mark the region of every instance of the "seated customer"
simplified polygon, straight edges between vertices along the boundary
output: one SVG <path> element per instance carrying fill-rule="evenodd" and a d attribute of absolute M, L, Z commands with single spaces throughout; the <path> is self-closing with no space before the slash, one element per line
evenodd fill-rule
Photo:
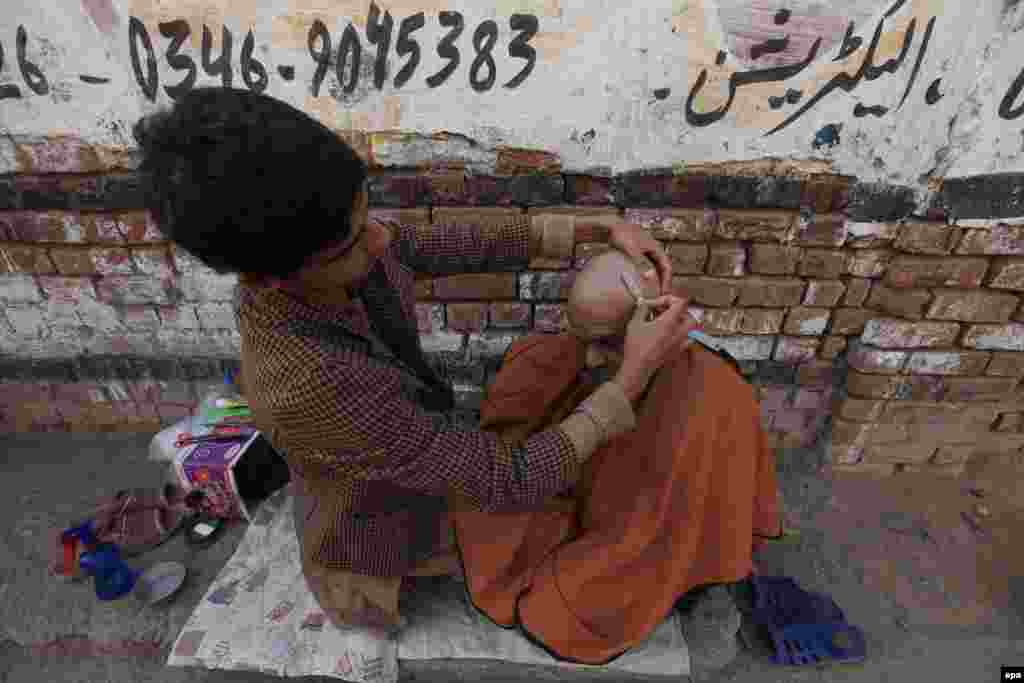
<path fill-rule="evenodd" d="M 538 508 L 496 513 L 475 511 L 456 505 L 452 516 L 469 592 L 475 606 L 500 626 L 516 627 L 556 657 L 589 664 L 604 664 L 647 638 L 683 595 L 697 587 L 741 581 L 752 572 L 752 556 L 761 539 L 781 535 L 773 457 L 762 430 L 753 389 L 724 359 L 694 343 L 658 370 L 636 412 L 636 429 L 614 438 L 595 452 L 573 489 Z M 512 345 L 481 409 L 481 425 L 515 442 L 570 415 L 585 397 L 616 370 L 626 327 L 634 316 L 646 315 L 623 284 L 622 273 L 632 273 L 648 297 L 657 296 L 657 283 L 640 275 L 630 260 L 616 251 L 596 256 L 577 278 L 568 303 L 570 333 L 530 335 Z M 726 618 L 736 623 L 728 635 L 732 645 L 739 618 L 732 604 Z"/>

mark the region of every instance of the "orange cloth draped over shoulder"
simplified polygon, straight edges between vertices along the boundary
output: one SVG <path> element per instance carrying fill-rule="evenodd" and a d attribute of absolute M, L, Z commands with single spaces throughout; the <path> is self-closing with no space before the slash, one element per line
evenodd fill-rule
<path fill-rule="evenodd" d="M 605 664 L 648 637 L 686 591 L 703 584 L 738 581 L 749 576 L 759 539 L 781 536 L 774 461 L 761 426 L 754 390 L 725 360 L 695 344 L 657 372 L 637 412 L 637 428 L 597 449 L 573 489 L 530 511 L 475 512 L 453 500 L 452 519 L 473 605 L 500 626 L 516 627 L 559 659 L 589 664 Z M 481 425 L 514 441 L 562 420 L 597 386 L 585 380 L 585 347 L 571 335 L 535 335 L 518 340 L 511 348 L 481 407 Z"/>

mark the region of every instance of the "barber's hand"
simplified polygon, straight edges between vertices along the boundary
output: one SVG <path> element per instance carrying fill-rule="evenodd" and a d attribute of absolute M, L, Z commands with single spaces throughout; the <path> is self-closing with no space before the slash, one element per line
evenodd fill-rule
<path fill-rule="evenodd" d="M 663 295 L 671 289 L 672 269 L 671 261 L 663 245 L 640 226 L 634 224 L 619 222 L 610 226 L 609 244 L 627 255 L 635 262 L 641 263 L 649 260 L 654 263 L 658 276 L 659 290 Z"/>
<path fill-rule="evenodd" d="M 676 296 L 666 295 L 637 306 L 634 315 L 627 328 L 623 351 L 623 362 L 615 378 L 631 401 L 635 401 L 642 394 L 654 373 L 668 360 L 675 357 L 688 343 L 688 334 L 697 327 L 697 322 L 688 314 L 688 300 Z M 657 316 L 654 320 L 647 321 L 648 314 L 653 311 Z"/>

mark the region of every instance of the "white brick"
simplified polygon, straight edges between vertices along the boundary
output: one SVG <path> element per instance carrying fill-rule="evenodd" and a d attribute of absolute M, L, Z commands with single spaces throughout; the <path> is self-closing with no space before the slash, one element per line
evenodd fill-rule
<path fill-rule="evenodd" d="M 194 302 L 229 301 L 233 300 L 235 296 L 235 288 L 238 282 L 237 275 L 220 275 L 213 271 L 203 268 L 175 279 L 175 285 L 182 293 L 185 300 Z"/>
<path fill-rule="evenodd" d="M 35 280 L 31 275 L 19 274 L 0 275 L 0 301 L 7 304 L 34 303 L 41 301 L 42 297 L 40 290 Z"/>
<path fill-rule="evenodd" d="M 522 335 L 517 334 L 485 333 L 470 334 L 468 341 L 468 351 L 471 359 L 497 359 L 503 356 L 509 346 Z"/>
<path fill-rule="evenodd" d="M 13 328 L 16 334 L 24 336 L 36 336 L 48 327 L 45 311 L 41 306 L 21 306 L 19 307 L 8 307 L 5 311 L 6 318 Z"/>
<path fill-rule="evenodd" d="M 237 328 L 237 322 L 234 316 L 233 305 L 226 303 L 206 303 L 196 307 L 197 314 L 201 325 L 204 329 L 211 330 L 228 330 Z"/>
<path fill-rule="evenodd" d="M 157 309 L 160 318 L 160 322 L 162 326 L 169 329 L 186 330 L 194 330 L 200 327 L 198 315 L 196 311 L 196 306 L 191 304 L 181 304 L 177 306 L 162 306 Z"/>
<path fill-rule="evenodd" d="M 740 336 L 714 337 L 707 335 L 712 344 L 723 349 L 739 361 L 748 360 L 766 360 L 770 358 L 776 337 L 768 336 Z"/>
<path fill-rule="evenodd" d="M 984 350 L 995 350 L 1024 351 L 1024 325 L 1011 323 L 1006 325 L 974 325 L 969 327 L 962 344 L 966 347 Z"/>
<path fill-rule="evenodd" d="M 462 350 L 464 334 L 458 333 L 439 331 L 432 334 L 424 335 L 420 335 L 420 340 L 424 353 L 457 352 Z"/>

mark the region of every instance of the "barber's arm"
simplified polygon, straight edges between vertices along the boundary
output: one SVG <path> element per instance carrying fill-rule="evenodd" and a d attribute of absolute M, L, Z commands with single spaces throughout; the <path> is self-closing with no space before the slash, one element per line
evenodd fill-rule
<path fill-rule="evenodd" d="M 621 387 L 610 381 L 593 393 L 574 414 L 555 427 L 534 434 L 521 443 L 511 443 L 490 432 L 454 424 L 445 414 L 429 412 L 405 397 L 397 371 L 371 371 L 356 365 L 335 363 L 330 365 L 312 364 L 291 377 L 287 391 L 281 390 L 270 409 L 281 428 L 281 446 L 309 453 L 307 466 L 325 468 L 341 479 L 386 480 L 400 487 L 440 496 L 454 492 L 477 509 L 491 511 L 539 503 L 575 482 L 583 465 L 599 445 L 636 426 L 633 410 Z"/>

